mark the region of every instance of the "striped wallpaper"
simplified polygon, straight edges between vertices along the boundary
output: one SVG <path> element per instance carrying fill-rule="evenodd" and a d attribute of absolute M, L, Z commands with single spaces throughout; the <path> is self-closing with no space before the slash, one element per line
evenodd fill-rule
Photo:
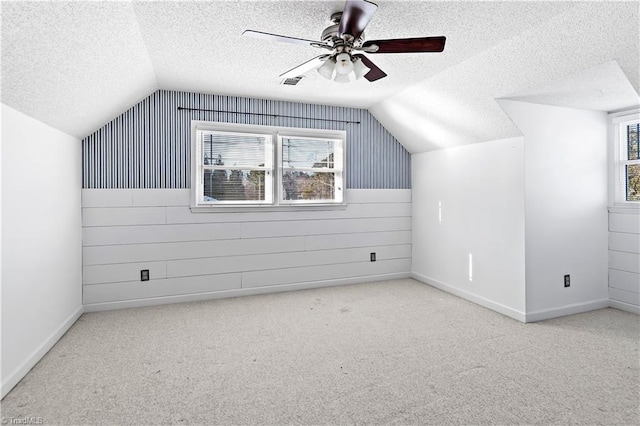
<path fill-rule="evenodd" d="M 190 188 L 190 120 L 200 120 L 261 125 L 342 130 L 347 131 L 347 156 L 346 187 L 356 189 L 410 189 L 410 155 L 404 148 L 367 110 L 351 108 L 213 95 L 160 90 L 151 95 L 83 140 L 83 188 Z M 280 117 L 201 111 L 178 110 L 178 107 L 280 115 Z M 355 122 L 360 124 L 282 117 L 295 116 Z"/>

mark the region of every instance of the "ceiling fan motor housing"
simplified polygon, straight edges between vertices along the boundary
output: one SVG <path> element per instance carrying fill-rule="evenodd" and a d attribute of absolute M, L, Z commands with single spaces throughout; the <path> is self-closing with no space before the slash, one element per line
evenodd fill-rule
<path fill-rule="evenodd" d="M 326 42 L 330 42 L 343 39 L 338 36 L 339 27 L 343 13 L 341 12 L 337 12 L 332 14 L 330 19 L 331 25 L 324 29 L 322 33 L 321 40 Z M 356 40 L 353 36 L 348 36 L 348 34 L 345 34 L 345 40 L 351 40 L 351 44 L 355 46 L 360 46 L 364 41 L 364 31 Z"/>
<path fill-rule="evenodd" d="M 321 37 L 321 40 L 325 42 L 332 42 L 339 37 L 337 37 L 338 28 L 338 24 L 335 24 L 330 26 L 323 30 Z"/>
<path fill-rule="evenodd" d="M 333 60 L 339 53 L 348 53 L 350 56 L 352 48 L 361 46 L 364 41 L 364 33 L 354 40 L 354 38 L 348 35 L 343 36 L 342 38 L 338 36 L 339 26 L 343 12 L 337 12 L 331 15 L 331 25 L 324 29 L 321 36 L 321 40 L 326 43 L 329 43 L 334 49 L 332 56 Z"/>

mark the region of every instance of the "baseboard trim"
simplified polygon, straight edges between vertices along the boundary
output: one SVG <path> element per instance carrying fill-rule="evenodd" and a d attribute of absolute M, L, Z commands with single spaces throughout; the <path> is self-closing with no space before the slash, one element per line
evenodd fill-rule
<path fill-rule="evenodd" d="M 21 365 L 8 375 L 7 379 L 1 384 L 1 398 L 4 398 L 41 359 L 48 352 L 79 318 L 84 312 L 83 306 L 80 306 L 55 329 L 24 361 Z"/>
<path fill-rule="evenodd" d="M 264 294 L 309 289 L 379 281 L 407 278 L 412 277 L 409 272 L 373 275 L 331 280 L 316 281 L 260 287 L 246 288 L 200 293 L 166 296 L 111 302 L 105 302 L 89 304 L 84 305 L 84 312 L 93 312 L 159 305 L 167 304 L 192 302 L 206 300 Z"/>
<path fill-rule="evenodd" d="M 640 315 L 640 306 L 635 305 L 624 302 L 613 300 L 609 300 L 610 307 L 616 309 L 631 313 L 638 315 Z"/>
<path fill-rule="evenodd" d="M 610 306 L 610 301 L 609 298 L 592 301 L 584 302 L 543 310 L 530 312 L 526 314 L 526 322 L 535 322 L 554 318 L 586 312 L 606 308 Z"/>
<path fill-rule="evenodd" d="M 521 322 L 526 322 L 526 317 L 525 313 L 516 310 L 507 306 L 500 304 L 488 299 L 455 287 L 451 285 L 430 277 L 425 276 L 416 272 L 412 272 L 411 276 L 416 280 L 434 287 L 484 307 Z"/>

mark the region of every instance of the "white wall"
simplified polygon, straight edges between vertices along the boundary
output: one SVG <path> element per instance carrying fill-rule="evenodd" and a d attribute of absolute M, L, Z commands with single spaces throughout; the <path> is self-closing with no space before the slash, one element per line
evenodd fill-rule
<path fill-rule="evenodd" d="M 82 313 L 81 288 L 81 147 L 80 140 L 61 132 L 3 104 L 2 109 L 2 311 L 2 392 L 3 396 L 23 377 L 66 331 Z"/>
<path fill-rule="evenodd" d="M 85 310 L 97 310 L 250 294 L 405 277 L 409 276 L 411 269 L 411 189 L 353 189 L 345 191 L 348 207 L 343 210 L 321 211 L 268 212 L 263 210 L 238 213 L 190 213 L 188 189 L 83 189 L 83 286 Z M 140 282 L 140 272 L 149 268 L 151 281 Z M 369 262 L 370 252 L 377 252 L 377 262 Z"/>
<path fill-rule="evenodd" d="M 501 100 L 500 104 L 524 135 L 525 180 L 526 276 L 526 302 L 527 320 L 531 321 L 608 306 L 607 271 L 607 116 L 604 112 L 581 110 L 506 100 Z M 571 286 L 565 289 L 563 279 L 564 274 L 571 274 Z"/>
<path fill-rule="evenodd" d="M 412 265 L 413 276 L 417 279 L 468 299 L 521 321 L 525 321 L 524 182 L 523 138 L 507 139 L 412 155 L 413 252 Z M 473 278 L 469 280 L 469 253 L 473 254 Z M 441 223 L 439 219 L 439 202 L 441 206 Z"/>

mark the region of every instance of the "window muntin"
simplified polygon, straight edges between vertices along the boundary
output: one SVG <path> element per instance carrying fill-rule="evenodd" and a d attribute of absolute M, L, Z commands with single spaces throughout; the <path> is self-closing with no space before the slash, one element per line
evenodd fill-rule
<path fill-rule="evenodd" d="M 279 167 L 279 180 L 278 201 L 283 204 L 299 204 L 323 202 L 338 203 L 343 202 L 343 142 L 338 139 L 285 136 L 280 135 L 278 139 Z"/>
<path fill-rule="evenodd" d="M 343 190 L 345 131 L 281 128 L 277 127 L 193 121 L 192 207 L 266 206 L 283 207 L 299 205 L 321 206 L 340 205 L 344 203 Z"/>

